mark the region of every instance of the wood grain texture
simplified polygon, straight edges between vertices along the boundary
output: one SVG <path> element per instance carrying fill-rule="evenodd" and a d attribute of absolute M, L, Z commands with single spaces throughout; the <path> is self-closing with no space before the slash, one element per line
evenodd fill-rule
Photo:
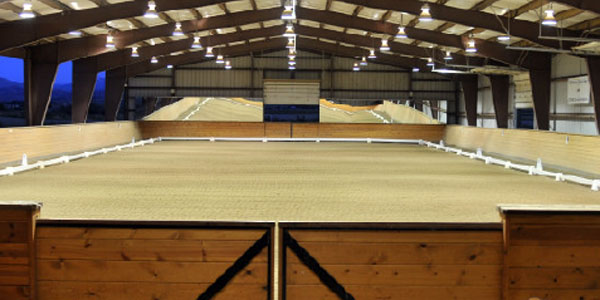
<path fill-rule="evenodd" d="M 17 204 L 13 205 L 0 205 L 0 299 L 35 299 L 35 275 L 36 269 L 35 262 L 32 258 L 35 251 L 34 234 L 36 218 L 39 212 L 39 207 L 34 204 Z"/>
<path fill-rule="evenodd" d="M 34 127 L 4 128 L 0 130 L 0 164 L 19 161 L 21 160 L 23 154 L 27 154 L 31 162 L 35 162 L 35 158 L 57 155 L 63 153 L 77 152 L 101 148 L 107 146 L 128 143 L 134 138 L 138 139 L 142 136 L 138 132 L 136 123 L 132 122 L 113 122 L 109 123 L 98 123 L 69 125 Z"/>
<path fill-rule="evenodd" d="M 580 171 L 600 176 L 600 150 L 600 137 L 569 134 L 544 131 L 501 129 L 493 129 L 458 126 L 446 126 L 444 137 L 446 144 L 469 149 L 481 148 L 484 152 L 533 161 L 541 158 L 545 164 L 561 169 Z"/>
<path fill-rule="evenodd" d="M 438 141 L 442 139 L 445 126 L 441 125 L 382 124 L 341 124 L 333 123 L 307 124 L 240 122 L 201 122 L 167 121 L 140 121 L 139 125 L 144 138 L 159 137 L 273 137 L 316 138 L 375 138 L 398 139 L 420 139 L 432 141 Z"/>
<path fill-rule="evenodd" d="M 290 233 L 318 262 L 331 275 L 357 299 L 500 299 L 502 272 L 502 233 L 498 231 L 461 231 L 363 230 L 327 229 L 329 230 L 289 229 Z M 336 299 L 334 295 L 321 283 L 315 274 L 302 264 L 295 254 L 288 249 L 286 253 L 286 291 L 287 299 Z"/>
<path fill-rule="evenodd" d="M 264 234 L 265 230 L 253 229 L 185 228 L 135 228 L 137 226 L 113 228 L 108 227 L 64 226 L 45 225 L 38 229 L 37 252 L 38 275 L 39 299 L 49 300 L 78 299 L 142 299 L 146 300 L 195 299 L 211 285 L 220 276 L 249 248 Z M 243 294 L 245 299 L 267 299 L 269 265 L 268 260 L 268 249 L 265 249 L 242 270 L 231 281 L 214 299 L 235 299 Z"/>
<path fill-rule="evenodd" d="M 531 211 L 513 212 L 509 211 L 503 215 L 506 231 L 506 254 L 504 279 L 505 283 L 504 289 L 505 299 L 528 299 L 534 297 L 541 299 L 600 299 L 600 222 L 600 216 L 596 214 L 569 213 L 562 211 Z"/>

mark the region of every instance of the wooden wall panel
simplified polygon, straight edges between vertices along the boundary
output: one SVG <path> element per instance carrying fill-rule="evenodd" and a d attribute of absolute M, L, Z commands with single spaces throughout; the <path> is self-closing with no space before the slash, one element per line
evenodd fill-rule
<path fill-rule="evenodd" d="M 589 136 L 550 132 L 546 131 L 501 129 L 493 129 L 457 126 L 447 126 L 444 138 L 446 144 L 469 149 L 481 148 L 485 152 L 499 154 L 503 156 L 519 158 L 534 162 L 540 157 L 546 166 L 554 166 L 562 169 L 579 171 L 594 174 L 600 177 L 600 150 L 600 136 Z"/>
<path fill-rule="evenodd" d="M 527 206 L 519 209 L 509 208 L 503 208 L 503 215 L 506 239 L 505 244 L 504 288 L 505 299 L 528 299 L 536 297 L 543 300 L 552 299 L 600 299 L 600 212 L 564 211 L 552 211 L 528 210 Z"/>
<path fill-rule="evenodd" d="M 202 293 L 238 259 L 250 247 L 265 234 L 266 229 L 232 229 L 210 228 L 184 229 L 173 228 L 99 227 L 42 225 L 38 230 L 36 261 L 38 265 L 37 279 L 39 290 L 39 300 L 99 299 L 124 299 L 143 300 L 195 299 Z M 266 300 L 268 295 L 269 264 L 267 247 L 244 268 L 214 299 L 237 299 L 243 294 L 245 299 L 255 299 Z"/>
<path fill-rule="evenodd" d="M 366 230 L 331 230 L 289 229 L 290 235 L 331 275 L 356 299 L 500 299 L 502 276 L 502 234 L 500 230 L 482 231 L 454 230 L 440 231 L 372 229 Z M 288 247 L 286 254 L 285 292 L 287 300 L 306 299 L 338 299 Z"/>
<path fill-rule="evenodd" d="M 34 242 L 35 220 L 39 213 L 39 206 L 33 203 L 29 204 L 16 204 L 0 203 L 0 299 L 22 300 L 27 299 L 36 299 L 35 282 L 35 275 L 36 267 L 34 257 L 35 252 L 34 248 L 35 244 Z"/>
<path fill-rule="evenodd" d="M 53 126 L 6 128 L 0 129 L 0 164 L 19 161 L 21 160 L 23 154 L 27 154 L 31 162 L 35 162 L 35 158 L 49 156 L 53 156 L 64 153 L 79 152 L 87 150 L 93 150 L 107 146 L 128 143 L 134 138 L 138 140 L 141 136 L 138 130 L 136 122 L 113 122 L 109 123 L 99 123 Z"/>
<path fill-rule="evenodd" d="M 438 141 L 442 139 L 445 125 L 421 125 L 399 124 L 310 124 L 302 123 L 294 124 L 284 123 L 203 122 L 167 121 L 140 121 L 139 125 L 144 138 L 160 137 L 275 137 L 314 138 L 376 138 L 399 139 L 421 139 L 431 141 Z"/>
<path fill-rule="evenodd" d="M 264 123 L 265 129 L 265 137 L 272 138 L 290 138 L 291 136 L 291 128 L 292 124 L 290 123 Z"/>

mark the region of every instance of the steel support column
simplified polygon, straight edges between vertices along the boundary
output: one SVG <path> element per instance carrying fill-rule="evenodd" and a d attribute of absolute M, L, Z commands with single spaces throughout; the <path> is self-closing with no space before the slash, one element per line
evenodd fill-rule
<path fill-rule="evenodd" d="M 600 57 L 596 56 L 588 56 L 587 59 L 588 71 L 592 93 L 592 100 L 594 108 L 596 122 L 597 128 L 598 133 L 600 134 Z"/>
<path fill-rule="evenodd" d="M 509 107 L 509 91 L 510 77 L 506 75 L 491 75 L 489 77 L 491 82 L 493 101 L 496 120 L 498 128 L 508 128 L 508 123 L 509 115 L 508 111 Z"/>
<path fill-rule="evenodd" d="M 95 58 L 88 59 L 74 60 L 73 62 L 72 91 L 72 123 L 85 123 L 87 120 L 89 108 L 93 95 L 97 78 L 97 62 Z"/>
<path fill-rule="evenodd" d="M 465 75 L 460 77 L 460 81 L 462 86 L 465 102 L 465 108 L 468 124 L 470 126 L 477 126 L 477 113 L 478 91 L 478 75 Z M 457 120 L 458 118 L 458 111 L 457 113 Z"/>
<path fill-rule="evenodd" d="M 50 103 L 53 85 L 54 84 L 59 63 L 55 60 L 47 59 L 37 59 L 35 52 L 28 51 L 27 56 L 24 62 L 24 100 L 26 124 L 30 126 L 36 126 L 43 125 L 45 120 L 47 111 Z"/>
<path fill-rule="evenodd" d="M 105 121 L 115 121 L 118 113 L 127 78 L 126 71 L 126 67 L 120 67 L 120 68 L 109 70 L 106 73 L 105 117 Z"/>

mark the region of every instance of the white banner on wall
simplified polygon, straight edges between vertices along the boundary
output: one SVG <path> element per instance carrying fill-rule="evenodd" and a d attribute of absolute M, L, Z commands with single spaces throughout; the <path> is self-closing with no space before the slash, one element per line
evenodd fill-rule
<path fill-rule="evenodd" d="M 580 76 L 582 77 L 568 78 L 568 104 L 589 104 L 591 96 L 590 91 L 590 85 L 589 81 L 588 76 Z"/>

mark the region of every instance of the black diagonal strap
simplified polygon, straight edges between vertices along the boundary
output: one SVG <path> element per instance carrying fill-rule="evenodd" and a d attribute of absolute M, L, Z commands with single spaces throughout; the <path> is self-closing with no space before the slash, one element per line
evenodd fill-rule
<path fill-rule="evenodd" d="M 198 296 L 197 300 L 207 300 L 211 299 L 218 293 L 241 271 L 248 266 L 252 259 L 258 255 L 264 248 L 268 246 L 270 237 L 270 232 L 267 232 L 258 240 L 239 258 L 211 285 L 207 288 L 205 292 Z"/>
<path fill-rule="evenodd" d="M 345 300 L 354 300 L 355 298 L 349 293 L 345 289 L 340 283 L 323 268 L 320 265 L 316 259 L 310 255 L 310 254 L 306 249 L 299 245 L 297 241 L 286 231 L 284 234 L 284 241 L 285 245 L 291 249 L 300 260 L 303 263 L 314 273 L 318 276 L 319 280 L 330 290 L 337 295 L 340 299 Z"/>

